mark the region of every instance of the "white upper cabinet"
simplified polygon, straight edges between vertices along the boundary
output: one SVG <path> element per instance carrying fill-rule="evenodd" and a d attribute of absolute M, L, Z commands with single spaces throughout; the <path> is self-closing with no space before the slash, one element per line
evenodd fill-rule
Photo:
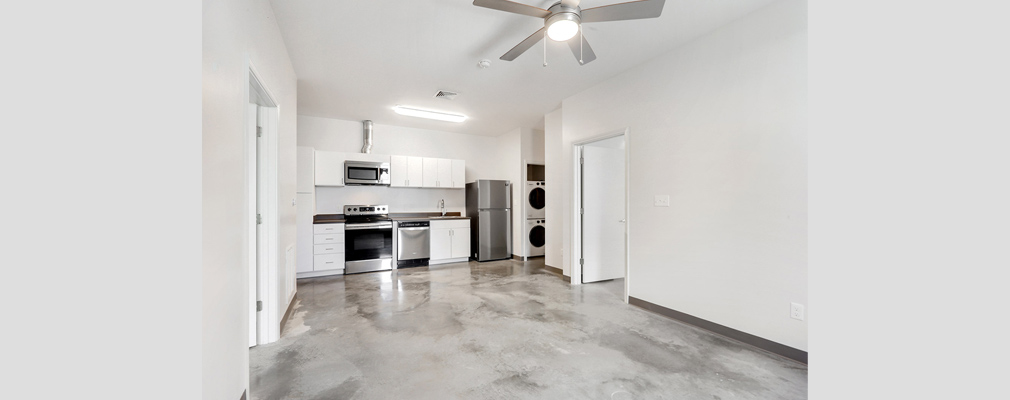
<path fill-rule="evenodd" d="M 419 157 L 403 156 L 390 156 L 390 169 L 391 187 L 422 187 L 423 179 L 423 158 Z"/>
<path fill-rule="evenodd" d="M 451 160 L 452 168 L 452 182 L 451 187 L 456 188 L 465 188 L 465 160 Z"/>
<path fill-rule="evenodd" d="M 390 187 L 443 188 L 465 188 L 465 160 L 406 156 L 385 156 L 369 154 L 361 154 L 314 150 L 310 147 L 298 147 L 297 160 L 297 193 L 314 193 L 314 186 L 344 186 L 344 162 L 348 160 L 388 161 L 390 165 Z"/>
<path fill-rule="evenodd" d="M 406 156 L 390 156 L 390 187 L 404 187 L 408 186 L 408 164 Z"/>
<path fill-rule="evenodd" d="M 431 188 L 437 187 L 439 162 L 437 158 L 423 158 L 422 162 L 423 166 L 422 171 L 422 187 Z"/>
<path fill-rule="evenodd" d="M 409 187 L 422 187 L 423 181 L 423 157 L 413 157 L 407 156 L 407 182 Z"/>
<path fill-rule="evenodd" d="M 314 178 L 315 186 L 344 186 L 343 178 L 344 172 L 344 168 L 345 154 L 340 152 L 322 151 L 315 151 L 314 166 L 315 176 Z"/>
<path fill-rule="evenodd" d="M 301 193 L 314 193 L 314 148 L 299 146 L 296 153 L 296 192 Z"/>
<path fill-rule="evenodd" d="M 452 159 L 437 159 L 438 170 L 436 186 L 442 188 L 453 187 L 452 180 Z"/>

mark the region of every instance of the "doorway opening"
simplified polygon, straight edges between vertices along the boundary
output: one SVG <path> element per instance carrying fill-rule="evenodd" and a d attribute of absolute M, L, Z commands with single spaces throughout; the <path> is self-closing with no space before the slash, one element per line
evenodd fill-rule
<path fill-rule="evenodd" d="M 249 347 L 274 341 L 279 338 L 279 325 L 277 315 L 278 294 L 277 281 L 278 216 L 277 211 L 278 176 L 277 155 L 277 131 L 279 115 L 278 105 L 269 91 L 262 83 L 254 70 L 250 67 L 245 130 L 246 156 L 246 261 L 248 276 Z"/>
<path fill-rule="evenodd" d="M 522 200 L 519 220 L 520 244 L 521 242 L 520 252 L 523 261 L 527 261 L 531 258 L 538 257 L 544 257 L 546 252 L 546 196 L 545 165 L 540 163 L 531 163 L 524 159 L 523 164 L 522 191 L 518 194 Z"/>
<path fill-rule="evenodd" d="M 628 296 L 629 264 L 628 247 L 628 199 L 629 195 L 628 140 L 627 129 L 573 143 L 574 173 L 573 219 L 572 262 L 572 282 L 584 284 L 589 283 L 614 281 L 605 285 L 618 285 L 626 303 Z"/>

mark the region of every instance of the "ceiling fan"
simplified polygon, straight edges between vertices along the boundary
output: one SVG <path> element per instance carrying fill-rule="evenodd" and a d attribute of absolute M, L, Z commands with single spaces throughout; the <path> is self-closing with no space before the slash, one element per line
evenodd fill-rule
<path fill-rule="evenodd" d="M 661 15 L 665 0 L 638 0 L 585 9 L 579 7 L 580 0 L 561 0 L 545 10 L 540 8 L 507 0 L 474 0 L 473 5 L 512 13 L 536 17 L 544 19 L 544 27 L 531 35 L 500 57 L 501 60 L 512 61 L 546 36 L 555 41 L 567 41 L 572 52 L 582 65 L 595 60 L 597 57 L 583 35 L 579 35 L 581 40 L 570 40 L 580 32 L 582 23 L 655 18 Z"/>

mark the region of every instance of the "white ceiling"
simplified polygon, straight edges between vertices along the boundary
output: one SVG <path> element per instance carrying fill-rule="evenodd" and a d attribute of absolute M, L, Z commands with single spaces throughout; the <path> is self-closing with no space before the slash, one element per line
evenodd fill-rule
<path fill-rule="evenodd" d="M 654 19 L 592 23 L 584 24 L 584 35 L 599 58 L 581 67 L 566 44 L 550 41 L 547 47 L 547 67 L 543 67 L 544 45 L 539 43 L 512 62 L 501 61 L 500 56 L 544 25 L 542 19 L 473 6 L 471 0 L 270 0 L 298 78 L 298 114 L 349 120 L 369 120 L 382 124 L 493 136 L 521 127 L 542 128 L 544 114 L 557 108 L 563 99 L 666 52 L 691 39 L 715 29 L 775 0 L 667 0 L 662 16 Z M 433 121 L 397 115 L 390 109 L 398 104 L 466 114 L 470 119 L 462 123 Z M 582 9 L 626 1 L 622 0 L 582 0 Z M 438 89 L 461 93 L 453 101 L 433 98 Z M 556 0 L 516 0 L 546 9 Z M 481 58 L 493 61 L 488 70 L 476 66 Z"/>

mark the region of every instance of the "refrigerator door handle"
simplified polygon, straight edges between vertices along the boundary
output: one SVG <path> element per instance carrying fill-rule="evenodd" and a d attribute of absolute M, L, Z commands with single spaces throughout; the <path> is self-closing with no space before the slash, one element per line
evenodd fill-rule
<path fill-rule="evenodd" d="M 507 255 L 510 259 L 513 253 L 512 248 L 512 225 L 511 208 L 507 208 L 506 211 L 507 219 L 509 223 L 506 224 L 507 230 L 506 239 L 507 237 L 507 244 L 506 246 L 508 254 Z"/>

